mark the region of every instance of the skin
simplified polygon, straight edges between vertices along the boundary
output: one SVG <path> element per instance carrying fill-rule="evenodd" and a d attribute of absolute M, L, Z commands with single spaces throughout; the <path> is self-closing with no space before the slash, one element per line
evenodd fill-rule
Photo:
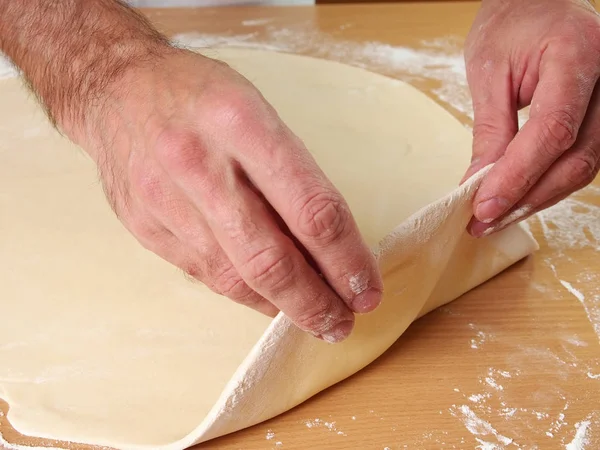
<path fill-rule="evenodd" d="M 180 49 L 175 49 L 137 13 L 115 0 L 0 0 L 0 47 L 20 68 L 57 127 L 82 148 L 96 161 L 107 198 L 124 226 L 146 247 L 215 291 L 270 316 L 281 310 L 302 329 L 331 343 L 345 339 L 354 327 L 354 314 L 372 311 L 380 303 L 383 285 L 374 256 L 362 238 L 345 200 L 321 171 L 305 147 L 250 82 L 223 63 Z"/>
<path fill-rule="evenodd" d="M 474 217 L 469 226 L 472 235 L 481 236 L 495 232 L 554 204 L 593 181 L 600 168 L 600 95 L 598 84 L 600 73 L 600 17 L 586 0 L 484 0 L 465 44 L 467 75 L 472 95 L 475 115 L 474 129 L 473 162 L 464 179 L 490 163 L 496 164 L 483 181 L 474 200 Z M 531 104 L 529 121 L 518 132 L 517 111 Z"/>
<path fill-rule="evenodd" d="M 248 80 L 223 63 L 172 46 L 141 16 L 115 0 L 0 0 L 0 48 L 16 63 L 56 126 L 90 155 L 97 164 L 106 195 L 117 216 L 141 244 L 222 295 L 269 315 L 281 310 L 301 328 L 328 342 L 340 342 L 351 333 L 356 313 L 365 313 L 377 308 L 384 288 L 376 261 L 361 236 L 346 202 L 318 167 L 306 148 Z M 595 93 L 599 69 L 598 17 L 583 0 L 484 0 L 466 45 L 467 72 L 475 107 L 473 163 L 465 178 L 491 162 L 498 161 L 477 192 L 470 232 L 477 236 L 496 230 L 521 217 L 513 213 L 524 205 L 527 214 L 548 206 L 591 181 L 598 169 L 600 110 Z M 519 107 L 532 103 L 531 121 L 517 134 L 516 114 Z"/>

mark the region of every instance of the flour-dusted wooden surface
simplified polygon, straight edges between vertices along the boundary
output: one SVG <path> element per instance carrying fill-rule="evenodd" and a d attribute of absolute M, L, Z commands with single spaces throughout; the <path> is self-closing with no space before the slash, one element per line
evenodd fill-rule
<path fill-rule="evenodd" d="M 504 448 L 593 450 L 600 447 L 600 203 L 600 184 L 586 189 L 560 205 L 527 222 L 542 247 L 539 252 L 461 298 L 416 322 L 385 355 L 361 372 L 281 416 L 247 430 L 201 445 L 198 449 L 458 449 L 479 448 L 487 450 Z M 460 48 L 477 8 L 477 3 L 442 3 L 375 6 L 326 6 L 299 8 L 223 8 L 191 10 L 148 10 L 149 17 L 162 29 L 182 43 L 194 45 L 235 45 L 306 54 L 346 62 L 409 81 L 437 100 L 468 127 L 472 117 Z M 0 416 L 0 428 L 9 441 L 41 445 L 43 441 L 23 438 L 8 430 L 7 418 Z"/>

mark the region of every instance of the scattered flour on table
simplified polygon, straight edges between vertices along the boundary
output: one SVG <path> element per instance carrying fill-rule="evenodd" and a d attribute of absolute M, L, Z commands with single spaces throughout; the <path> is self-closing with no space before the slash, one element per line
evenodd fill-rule
<path fill-rule="evenodd" d="M 273 19 L 267 18 L 261 18 L 257 19 L 253 19 L 245 20 L 241 22 L 243 26 L 249 27 L 256 26 L 262 26 L 267 24 L 273 21 Z"/>
<path fill-rule="evenodd" d="M 592 422 L 589 420 L 585 420 L 575 424 L 575 435 L 572 441 L 567 444 L 565 448 L 567 450 L 584 450 L 589 442 L 588 432 L 588 428 Z"/>
<path fill-rule="evenodd" d="M 325 428 L 330 432 L 334 432 L 338 435 L 343 436 L 348 436 L 342 431 L 337 429 L 337 425 L 335 421 L 326 421 L 319 418 L 316 418 L 312 420 L 306 420 L 303 422 L 307 428 L 311 429 L 318 428 Z"/>
<path fill-rule="evenodd" d="M 465 428 L 476 441 L 475 448 L 484 449 L 526 448 L 527 442 L 519 442 L 524 432 L 528 434 L 534 431 L 536 441 L 542 441 L 549 438 L 553 440 L 553 449 L 559 441 L 563 449 L 591 450 L 585 444 L 590 443 L 596 426 L 600 425 L 600 412 L 592 412 L 575 424 L 576 434 L 569 431 L 574 422 L 566 416 L 570 410 L 570 404 L 566 396 L 561 393 L 561 389 L 549 387 L 542 395 L 552 395 L 555 401 L 560 405 L 558 411 L 533 409 L 507 403 L 514 400 L 513 392 L 508 384 L 504 385 L 510 392 L 498 389 L 493 385 L 499 385 L 498 380 L 503 379 L 505 383 L 524 374 L 519 370 L 510 371 L 491 367 L 479 379 L 481 390 L 470 394 L 462 393 L 462 389 L 454 388 L 453 391 L 462 394 L 464 402 L 453 404 L 449 411 L 451 415 L 459 419 Z M 499 430 L 510 430 L 511 436 Z M 561 360 L 556 363 L 569 364 Z"/>
<path fill-rule="evenodd" d="M 547 258 L 546 263 L 554 274 L 556 278 L 565 289 L 582 304 L 590 323 L 599 339 L 600 339 L 600 275 L 592 270 L 585 270 L 577 275 L 574 281 L 567 281 L 560 278 L 556 267 L 552 262 L 552 258 Z M 585 286 L 585 295 L 577 285 Z M 566 259 L 574 262 L 571 258 L 567 257 Z"/>
<path fill-rule="evenodd" d="M 560 252 L 565 250 L 589 247 L 600 250 L 600 207 L 587 203 L 583 197 L 600 195 L 600 188 L 596 186 L 589 186 L 554 206 L 535 215 L 529 221 L 533 223 L 539 223 L 548 245 L 554 250 Z"/>
<path fill-rule="evenodd" d="M 501 434 L 488 422 L 479 417 L 467 404 L 464 405 L 452 405 L 449 412 L 454 416 L 460 418 L 460 419 L 467 430 L 474 436 L 481 446 L 477 448 L 492 449 L 498 448 L 498 444 L 505 445 L 510 445 L 514 440 Z M 482 438 L 491 439 L 495 438 L 495 441 L 486 441 Z"/>
<path fill-rule="evenodd" d="M 480 331 L 477 331 L 476 337 L 472 338 L 470 341 L 471 345 L 470 346 L 471 348 L 476 349 L 480 348 L 486 342 L 487 336 L 483 331 L 479 330 Z"/>
<path fill-rule="evenodd" d="M 574 296 L 575 296 L 583 305 L 585 300 L 585 296 L 579 291 L 573 287 L 571 283 L 568 282 L 563 280 L 559 280 L 562 285 Z"/>

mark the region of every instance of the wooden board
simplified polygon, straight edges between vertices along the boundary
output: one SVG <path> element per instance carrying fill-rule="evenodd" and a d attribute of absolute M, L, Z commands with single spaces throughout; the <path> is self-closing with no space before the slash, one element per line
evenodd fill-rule
<path fill-rule="evenodd" d="M 198 449 L 403 449 L 530 448 L 557 449 L 572 443 L 588 443 L 579 448 L 600 449 L 600 258 L 597 251 L 600 244 L 600 187 L 592 187 L 529 223 L 542 250 L 478 288 L 413 324 L 388 352 L 364 370 L 287 413 L 253 428 L 201 445 Z M 229 42 L 260 47 L 266 45 L 290 51 L 344 61 L 407 80 L 444 105 L 468 127 L 471 123 L 468 107 L 458 65 L 460 47 L 478 7 L 476 3 L 443 3 L 335 6 L 295 8 L 222 8 L 195 10 L 148 10 L 149 17 L 167 34 L 199 32 L 199 42 L 214 43 L 217 35 Z M 43 445 L 42 441 L 21 437 L 10 431 L 5 417 L 0 416 L 0 429 L 11 442 Z"/>

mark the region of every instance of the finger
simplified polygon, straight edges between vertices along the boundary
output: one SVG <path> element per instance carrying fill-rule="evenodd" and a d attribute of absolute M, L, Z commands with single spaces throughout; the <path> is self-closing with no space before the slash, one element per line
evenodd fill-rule
<path fill-rule="evenodd" d="M 209 222 L 216 237 L 235 266 L 249 286 L 271 301 L 302 328 L 331 342 L 340 341 L 349 335 L 353 326 L 354 318 L 352 313 L 310 266 L 289 238 L 283 234 L 269 214 L 267 209 L 251 190 L 240 184 L 235 194 L 221 200 L 231 205 L 232 209 L 221 216 L 219 209 L 211 210 Z"/>
<path fill-rule="evenodd" d="M 577 50 L 562 50 L 561 54 L 548 48 L 540 64 L 540 81 L 533 95 L 530 118 L 509 145 L 504 155 L 495 165 L 483 181 L 474 199 L 474 214 L 477 220 L 484 223 L 491 223 L 513 208 L 558 158 L 575 142 L 598 76 L 598 69 L 589 64 L 583 65 L 579 62 L 584 58 L 576 54 Z M 565 70 L 565 67 L 578 67 L 578 70 Z"/>
<path fill-rule="evenodd" d="M 490 224 L 486 224 L 476 221 L 472 222 L 470 229 L 472 234 L 476 236 L 487 235 L 501 230 L 542 210 L 554 205 L 574 192 L 584 187 L 593 181 L 600 167 L 600 139 L 597 134 L 600 127 L 600 89 L 596 88 L 588 109 L 588 113 L 581 127 L 577 141 L 573 147 L 565 152 L 549 169 L 514 208 L 508 215 Z"/>
<path fill-rule="evenodd" d="M 161 163 L 179 187 L 202 212 L 217 241 L 244 281 L 254 290 L 275 305 L 302 329 L 330 342 L 337 342 L 346 338 L 353 328 L 354 318 L 352 313 L 310 266 L 293 244 L 281 231 L 262 202 L 246 184 L 234 163 L 228 160 L 224 152 L 205 158 L 200 145 L 193 136 L 170 137 L 161 155 Z"/>
<path fill-rule="evenodd" d="M 259 189 L 281 217 L 297 240 L 310 254 L 329 284 L 352 310 L 359 313 L 366 313 L 376 308 L 381 300 L 383 285 L 375 257 L 363 239 L 349 207 L 341 195 L 333 186 L 300 141 L 285 128 L 277 141 L 267 139 L 254 143 L 255 152 L 261 157 L 240 159 L 242 166 L 255 186 Z M 260 164 L 261 160 L 270 160 L 270 170 L 266 172 Z"/>
<path fill-rule="evenodd" d="M 473 101 L 474 117 L 472 157 L 471 164 L 460 183 L 462 183 L 484 167 L 497 161 L 504 153 L 508 145 L 517 132 L 518 123 L 516 99 L 517 95 L 511 80 L 511 74 L 508 64 L 502 64 L 498 66 L 481 58 L 478 58 L 468 65 L 467 75 Z"/>
<path fill-rule="evenodd" d="M 203 283 L 213 291 L 247 307 L 249 307 L 266 315 L 273 317 L 280 311 L 277 307 L 254 290 L 246 283 L 213 236 L 211 243 L 204 246 L 205 253 L 199 253 L 195 251 L 190 252 L 182 267 L 187 275 Z M 191 245 L 187 244 L 185 248 L 192 249 Z"/>
<path fill-rule="evenodd" d="M 278 309 L 248 286 L 236 270 L 216 241 L 212 232 L 196 208 L 185 199 L 177 187 L 170 183 L 167 174 L 159 167 L 146 164 L 142 170 L 132 172 L 132 187 L 139 210 L 146 209 L 152 216 L 152 220 L 159 225 L 154 226 L 162 233 L 145 237 L 146 243 L 155 253 L 183 270 L 188 277 L 198 280 L 217 293 L 269 316 L 278 314 Z"/>

